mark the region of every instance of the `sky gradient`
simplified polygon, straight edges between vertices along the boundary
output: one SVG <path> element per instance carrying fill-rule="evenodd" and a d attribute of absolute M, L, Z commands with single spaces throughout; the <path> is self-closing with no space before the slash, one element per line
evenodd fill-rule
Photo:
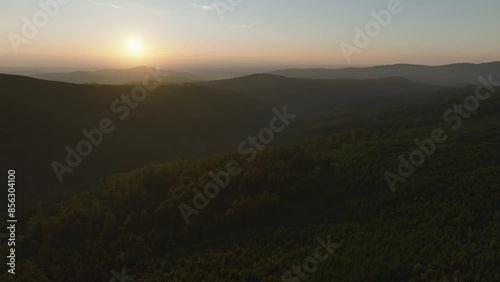
<path fill-rule="evenodd" d="M 73 0 L 64 5 L 60 5 L 56 14 L 48 19 L 48 24 L 39 28 L 35 36 L 19 46 L 19 53 L 14 52 L 9 34 L 22 35 L 23 17 L 33 22 L 33 16 L 43 10 L 37 1 L 0 0 L 0 67 L 67 67 L 76 66 L 102 68 L 109 67 L 125 68 L 140 65 L 169 65 L 173 67 L 241 64 L 279 66 L 349 66 L 339 46 L 343 42 L 353 44 L 356 26 L 363 29 L 373 18 L 370 12 L 386 9 L 389 0 L 244 0 L 224 14 L 224 20 L 219 17 L 211 0 L 148 0 L 138 1 Z M 458 62 L 470 62 L 475 63 L 500 60 L 500 37 L 498 36 L 500 1 L 496 0 L 401 0 L 403 11 L 393 17 L 390 24 L 382 29 L 379 35 L 373 38 L 370 45 L 352 57 L 351 66 L 402 63 L 437 65 Z M 140 42 L 140 50 L 135 51 L 129 46 L 132 39 Z"/>

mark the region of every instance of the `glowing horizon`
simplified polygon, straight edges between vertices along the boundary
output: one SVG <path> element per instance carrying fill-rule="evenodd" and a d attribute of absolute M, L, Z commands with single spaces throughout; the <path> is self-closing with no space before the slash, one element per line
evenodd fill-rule
<path fill-rule="evenodd" d="M 115 1 L 70 1 L 66 4 L 60 4 L 53 14 L 48 17 L 48 23 L 39 28 L 35 37 L 26 39 L 27 43 L 19 44 L 17 54 L 13 51 L 11 39 L 8 34 L 22 35 L 22 29 L 26 19 L 33 23 L 33 16 L 43 10 L 38 3 L 24 3 L 20 1 L 7 1 L 0 4 L 0 33 L 5 35 L 0 40 L 0 66 L 18 67 L 37 66 L 86 66 L 91 67 L 106 66 L 123 68 L 132 66 L 166 64 L 175 65 L 192 64 L 209 65 L 232 64 L 305 65 L 349 65 L 338 46 L 343 42 L 352 42 L 356 35 L 355 27 L 362 28 L 373 19 L 372 13 L 384 9 L 389 1 L 319 1 L 313 2 L 280 0 L 272 2 L 261 0 L 243 2 L 227 11 L 222 20 L 208 1 L 165 3 L 153 0 L 137 1 Z M 500 61 L 500 39 L 494 35 L 500 20 L 495 14 L 500 8 L 500 2 L 491 0 L 478 2 L 463 0 L 447 0 L 439 2 L 427 0 L 417 1 L 400 0 L 405 10 L 392 18 L 392 22 L 374 38 L 369 46 L 356 55 L 350 65 L 373 65 L 402 63 L 438 65 L 462 62 L 477 63 L 493 61 Z M 57 0 L 44 0 L 49 3 Z"/>

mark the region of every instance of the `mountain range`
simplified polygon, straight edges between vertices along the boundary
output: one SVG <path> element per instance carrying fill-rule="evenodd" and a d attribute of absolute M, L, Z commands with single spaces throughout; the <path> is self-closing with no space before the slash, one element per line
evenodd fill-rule
<path fill-rule="evenodd" d="M 490 62 L 479 64 L 462 63 L 439 66 L 431 66 L 404 64 L 386 65 L 361 68 L 325 69 L 318 68 L 308 69 L 290 69 L 273 71 L 271 74 L 294 78 L 327 79 L 341 79 L 345 78 L 358 79 L 375 79 L 389 77 L 400 77 L 419 82 L 443 86 L 462 86 L 472 84 L 477 84 L 477 77 L 481 75 L 486 77 L 491 74 L 496 77 L 500 77 L 500 62 Z"/>
<path fill-rule="evenodd" d="M 500 62 L 489 62 L 479 64 L 463 63 L 435 66 L 404 64 L 384 65 L 368 67 L 332 68 L 286 69 L 269 72 L 269 74 L 292 78 L 323 79 L 378 79 L 399 77 L 416 82 L 445 87 L 459 87 L 477 83 L 477 77 L 481 75 L 485 77 L 491 75 L 495 77 L 500 77 Z M 145 76 L 152 72 L 160 76 L 164 83 L 190 83 L 208 81 L 198 74 L 168 70 L 157 70 L 151 67 L 141 66 L 129 69 L 110 69 L 95 71 L 56 72 L 44 73 L 34 70 L 25 70 L 4 68 L 6 73 L 19 74 L 46 80 L 84 84 L 108 84 L 115 85 L 140 83 Z M 212 75 L 208 71 L 207 78 Z M 251 72 L 247 76 L 252 76 Z"/>
<path fill-rule="evenodd" d="M 64 72 L 38 74 L 30 75 L 32 77 L 47 80 L 83 84 L 109 84 L 113 85 L 128 84 L 134 84 L 141 83 L 144 77 L 150 73 L 154 73 L 163 79 L 163 83 L 181 83 L 202 81 L 202 78 L 193 74 L 185 72 L 179 72 L 168 70 L 158 70 L 154 68 L 144 66 L 140 66 L 129 69 L 111 69 L 96 71 L 86 71 Z"/>

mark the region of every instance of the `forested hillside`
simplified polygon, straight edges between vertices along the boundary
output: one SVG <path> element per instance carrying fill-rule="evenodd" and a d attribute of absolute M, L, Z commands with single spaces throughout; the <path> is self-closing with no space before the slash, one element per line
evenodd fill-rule
<path fill-rule="evenodd" d="M 433 95 L 439 87 L 430 84 L 420 83 L 397 77 L 386 77 L 379 79 L 313 79 L 287 78 L 282 76 L 266 74 L 256 74 L 247 76 L 230 79 L 204 82 L 199 84 L 213 88 L 240 93 L 274 105 L 288 105 L 291 111 L 299 114 L 302 119 L 313 118 L 335 114 L 360 112 L 376 108 L 382 108 L 396 105 L 429 95 Z"/>
<path fill-rule="evenodd" d="M 293 144 L 269 147 L 258 154 L 254 162 L 236 153 L 197 159 L 180 159 L 162 164 L 148 165 L 130 172 L 105 178 L 87 191 L 57 204 L 42 206 L 23 225 L 18 249 L 23 260 L 17 281 L 110 281 L 113 277 L 111 270 L 124 270 L 138 281 L 303 281 L 433 281 L 499 281 L 500 189 L 500 92 L 486 100 L 454 131 L 452 123 L 443 120 L 443 113 L 455 103 L 461 103 L 473 88 L 454 91 L 444 96 L 386 110 L 321 120 L 301 125 L 292 130 L 308 130 L 309 139 Z M 406 156 L 418 148 L 413 140 L 428 138 L 435 128 L 442 128 L 448 136 L 447 141 L 436 146 L 435 152 L 392 192 L 384 176 L 387 171 L 396 171 L 399 164 L 398 155 Z M 192 204 L 195 188 L 202 190 L 212 179 L 209 173 L 223 170 L 232 159 L 241 164 L 241 172 L 230 178 L 228 185 L 185 223 L 179 208 L 180 204 Z M 329 256 L 312 271 L 296 270 L 318 247 L 318 237 L 336 244 Z M 15 281 L 8 276 L 2 276 L 1 281 Z"/>
<path fill-rule="evenodd" d="M 196 85 L 173 85 L 161 86 L 152 91 L 146 91 L 143 101 L 135 100 L 131 94 L 135 86 L 82 85 L 39 80 L 20 76 L 0 75 L 0 82 L 3 88 L 0 94 L 0 138 L 1 167 L 5 169 L 16 168 L 26 177 L 19 177 L 19 191 L 23 207 L 34 207 L 37 201 L 51 200 L 71 195 L 81 182 L 92 182 L 104 176 L 133 169 L 148 163 L 164 162 L 180 157 L 193 157 L 231 150 L 253 130 L 257 129 L 272 116 L 272 106 L 247 97 Z M 100 128 L 103 119 L 109 120 L 112 132 L 104 135 L 98 146 L 93 146 L 91 154 L 83 158 L 80 165 L 70 173 L 65 173 L 61 183 L 52 167 L 53 161 L 65 165 L 68 152 L 67 146 L 76 151 L 80 142 L 89 140 L 88 134 L 84 136 L 83 131 L 92 132 Z"/>
<path fill-rule="evenodd" d="M 377 80 L 301 80 L 268 75 L 257 75 L 230 80 L 209 82 L 202 84 L 183 84 L 163 85 L 152 91 L 146 91 L 144 101 L 135 101 L 132 95 L 135 85 L 86 85 L 47 81 L 12 75 L 0 75 L 0 80 L 5 90 L 0 95 L 0 132 L 3 137 L 0 141 L 0 167 L 20 169 L 30 177 L 20 177 L 20 192 L 24 198 L 20 211 L 32 210 L 38 202 L 45 203 L 71 196 L 74 191 L 87 189 L 82 183 L 93 183 L 100 177 L 130 170 L 151 163 L 160 163 L 178 158 L 205 156 L 233 151 L 252 132 L 261 128 L 271 118 L 273 108 L 281 109 L 285 107 L 303 120 L 328 113 L 353 113 L 401 103 L 434 95 L 436 87 L 396 78 Z M 100 129 L 103 119 L 109 121 L 112 132 L 104 135 L 98 146 L 93 146 L 91 154 L 82 158 L 81 164 L 74 168 L 68 166 L 68 156 L 82 141 L 87 142 L 96 129 Z M 291 130 L 282 133 L 275 145 L 302 139 L 304 130 L 300 129 L 294 136 Z M 71 169 L 71 173 L 55 173 L 54 162 L 57 162 L 58 171 L 62 171 L 62 164 Z M 136 76 L 147 71 L 131 73 Z"/>

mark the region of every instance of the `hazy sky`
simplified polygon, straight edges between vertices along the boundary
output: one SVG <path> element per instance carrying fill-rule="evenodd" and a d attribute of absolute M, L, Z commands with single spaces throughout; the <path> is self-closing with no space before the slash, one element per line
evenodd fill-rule
<path fill-rule="evenodd" d="M 373 18 L 370 12 L 387 8 L 389 0 L 243 0 L 241 4 L 224 13 L 224 20 L 219 17 L 212 0 L 109 0 L 70 0 L 48 19 L 48 23 L 44 27 L 39 1 L 0 0 L 0 66 L 28 66 L 32 67 L 53 66 L 124 67 L 146 64 L 153 66 L 157 64 L 174 66 L 242 63 L 299 66 L 323 66 L 348 65 L 339 46 L 343 42 L 354 45 L 355 27 L 363 28 Z M 414 63 L 435 65 L 457 62 L 483 62 L 500 60 L 500 37 L 497 32 L 500 25 L 500 0 L 401 0 L 402 12 L 393 16 L 391 22 L 358 54 L 352 56 L 352 65 L 365 65 L 399 63 Z M 23 17 L 33 23 L 33 16 L 38 14 L 39 30 L 31 37 L 19 43 L 17 55 L 11 43 L 14 34 L 17 41 L 22 35 Z M 234 3 L 239 1 L 220 0 L 224 3 Z M 41 0 L 48 3 L 57 0 Z"/>

